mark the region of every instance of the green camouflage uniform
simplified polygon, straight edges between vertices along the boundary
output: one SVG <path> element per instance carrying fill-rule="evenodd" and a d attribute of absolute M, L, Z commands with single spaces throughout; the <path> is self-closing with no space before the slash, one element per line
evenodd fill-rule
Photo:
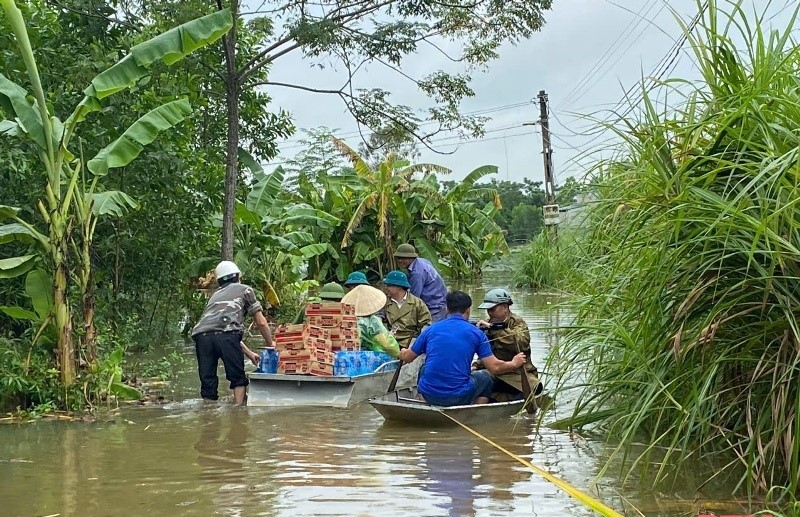
<path fill-rule="evenodd" d="M 417 337 L 425 327 L 431 324 L 432 320 L 430 312 L 426 304 L 421 299 L 408 292 L 401 308 L 390 297 L 384 309 L 385 314 L 384 318 L 389 329 L 395 337 L 401 347 L 405 348 L 409 347 L 413 339 Z"/>
<path fill-rule="evenodd" d="M 509 361 L 521 351 L 527 355 L 527 362 L 525 367 L 531 389 L 535 394 L 539 384 L 538 371 L 531 361 L 530 334 L 527 324 L 522 318 L 512 313 L 506 321 L 508 328 L 486 331 L 494 355 L 500 360 Z M 496 376 L 496 379 L 500 380 L 521 392 L 522 388 L 521 374 L 516 371 Z M 479 369 L 484 367 L 479 363 Z"/>

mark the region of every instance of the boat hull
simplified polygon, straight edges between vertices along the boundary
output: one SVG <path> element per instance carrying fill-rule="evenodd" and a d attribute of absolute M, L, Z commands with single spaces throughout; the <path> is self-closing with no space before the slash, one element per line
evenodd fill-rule
<path fill-rule="evenodd" d="M 371 398 L 369 402 L 387 421 L 400 422 L 406 424 L 424 426 L 450 426 L 457 425 L 449 416 L 461 423 L 471 426 L 489 422 L 494 422 L 507 418 L 522 411 L 524 401 L 520 400 L 516 401 L 487 404 L 444 407 L 434 407 L 416 399 L 417 395 L 415 388 L 405 388 L 389 394 Z"/>
<path fill-rule="evenodd" d="M 293 407 L 316 406 L 346 408 L 375 396 L 386 394 L 395 370 L 379 370 L 375 373 L 349 377 L 324 377 L 320 376 L 255 373 L 249 373 L 248 406 L 265 407 Z M 403 366 L 398 381 L 398 387 L 407 387 L 415 385 L 419 366 L 413 363 Z"/>

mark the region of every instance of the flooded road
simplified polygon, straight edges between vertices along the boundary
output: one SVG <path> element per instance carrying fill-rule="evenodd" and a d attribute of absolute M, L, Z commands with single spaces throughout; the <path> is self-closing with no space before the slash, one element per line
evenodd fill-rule
<path fill-rule="evenodd" d="M 192 359 L 176 385 L 178 401 L 161 407 L 123 409 L 112 422 L 75 423 L 45 422 L 0 426 L 0 514 L 6 516 L 61 515 L 101 516 L 126 515 L 396 516 L 582 516 L 595 514 L 512 458 L 460 428 L 436 430 L 389 425 L 366 402 L 351 409 L 301 409 L 237 408 L 225 403 L 205 404 L 198 399 L 195 366 Z M 626 515 L 640 515 L 630 508 L 637 505 L 644 515 L 697 515 L 703 503 L 696 503 L 691 476 L 664 494 L 634 480 L 623 486 L 617 468 L 597 477 L 607 455 L 605 443 L 549 428 L 546 423 L 568 414 L 569 407 L 559 407 L 538 430 L 534 421 L 523 417 L 476 428 L 483 435 Z M 558 299 L 513 289 L 514 311 L 526 318 L 532 331 L 534 362 L 541 368 L 554 336 L 544 329 L 563 322 L 569 315 L 553 308 Z M 485 289 L 495 287 L 490 281 L 470 288 L 477 307 Z M 740 508 L 731 502 L 722 509 L 734 514 Z M 715 494 L 707 489 L 699 496 L 712 500 Z M 483 314 L 475 308 L 473 317 Z"/>

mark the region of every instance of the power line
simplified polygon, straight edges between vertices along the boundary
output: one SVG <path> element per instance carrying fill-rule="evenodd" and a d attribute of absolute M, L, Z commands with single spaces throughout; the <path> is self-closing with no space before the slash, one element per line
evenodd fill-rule
<path fill-rule="evenodd" d="M 522 107 L 531 104 L 533 101 L 526 101 L 506 105 L 465 112 L 463 116 L 478 116 Z M 281 151 L 304 147 L 305 144 L 304 139 L 287 140 L 279 144 Z M 349 137 L 358 136 L 368 138 L 376 132 L 369 132 L 367 133 L 357 130 L 336 134 L 337 138 L 345 139 Z M 428 121 L 420 124 L 420 127 L 436 124 L 436 121 Z"/>
<path fill-rule="evenodd" d="M 634 16 L 611 44 L 583 77 L 563 98 L 558 108 L 569 105 L 571 99 L 575 97 L 580 98 L 578 94 L 589 82 L 593 76 L 600 72 L 601 68 L 618 50 L 618 45 L 636 30 L 655 5 L 658 0 L 652 0 L 648 3 L 643 2 L 640 9 L 634 15 Z M 635 40 L 619 55 L 624 56 L 627 51 L 635 41 Z M 642 14 L 646 10 L 646 12 Z"/>

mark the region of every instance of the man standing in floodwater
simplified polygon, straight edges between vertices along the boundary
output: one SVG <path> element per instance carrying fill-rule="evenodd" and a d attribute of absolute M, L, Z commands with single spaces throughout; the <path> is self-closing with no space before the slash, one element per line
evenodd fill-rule
<path fill-rule="evenodd" d="M 243 344 L 244 322 L 245 314 L 252 316 L 268 348 L 272 346 L 272 336 L 261 305 L 255 297 L 253 288 L 240 282 L 241 273 L 236 264 L 230 261 L 221 261 L 214 270 L 219 287 L 211 296 L 199 321 L 192 331 L 192 337 L 195 343 L 202 398 L 208 400 L 218 400 L 218 382 L 217 371 L 218 361 L 222 359 L 227 379 L 230 383 L 236 405 L 244 405 L 246 401 L 246 388 L 249 382 L 244 370 L 244 359 L 245 355 L 257 366 L 260 357 Z"/>
<path fill-rule="evenodd" d="M 422 300 L 428 308 L 433 322 L 441 321 L 447 314 L 445 299 L 447 295 L 447 289 L 443 279 L 430 261 L 418 256 L 415 248 L 410 244 L 406 243 L 398 246 L 394 254 L 400 267 L 409 271 L 407 275 L 411 293 Z"/>

